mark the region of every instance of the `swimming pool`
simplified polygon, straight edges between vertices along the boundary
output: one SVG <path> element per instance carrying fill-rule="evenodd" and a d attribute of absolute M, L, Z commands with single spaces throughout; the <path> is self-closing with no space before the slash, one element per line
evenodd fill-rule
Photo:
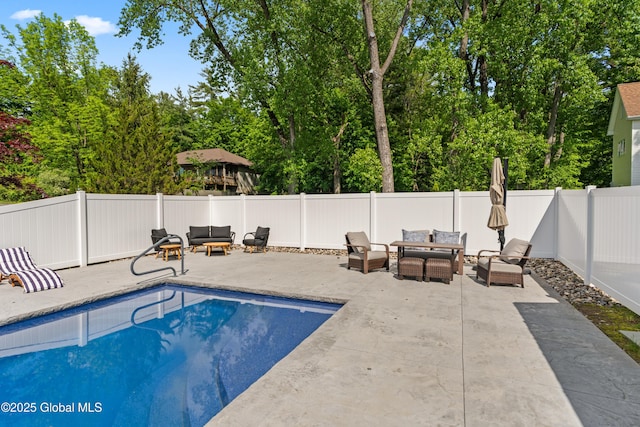
<path fill-rule="evenodd" d="M 0 328 L 0 383 L 3 391 L 0 406 L 0 425 L 25 426 L 41 425 L 66 426 L 72 425 L 113 426 L 182 425 L 201 426 L 278 362 L 338 310 L 340 305 L 167 284 L 147 290 Z"/>

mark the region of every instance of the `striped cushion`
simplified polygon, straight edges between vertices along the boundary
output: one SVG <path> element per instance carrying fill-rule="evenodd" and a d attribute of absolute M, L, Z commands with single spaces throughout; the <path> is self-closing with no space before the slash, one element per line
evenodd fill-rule
<path fill-rule="evenodd" d="M 0 249 L 0 275 L 9 277 L 11 280 L 19 282 L 24 289 L 26 293 L 36 292 L 38 291 L 63 287 L 63 282 L 59 275 L 49 268 L 39 268 L 35 266 L 29 254 L 24 247 L 16 247 L 12 248 Z"/>
<path fill-rule="evenodd" d="M 8 275 L 13 272 L 26 270 L 37 269 L 30 257 L 29 254 L 24 247 L 15 247 L 13 248 L 0 249 L 0 272 L 4 275 Z"/>
<path fill-rule="evenodd" d="M 26 293 L 35 292 L 50 289 L 59 288 L 63 287 L 63 283 L 59 275 L 49 268 L 37 268 L 32 270 L 18 271 L 15 272 L 11 275 L 18 278 Z"/>

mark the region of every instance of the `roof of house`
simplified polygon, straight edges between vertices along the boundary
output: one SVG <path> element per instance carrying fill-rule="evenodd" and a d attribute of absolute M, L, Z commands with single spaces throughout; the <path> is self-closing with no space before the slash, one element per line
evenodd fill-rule
<path fill-rule="evenodd" d="M 253 166 L 252 162 L 242 157 L 229 152 L 220 148 L 211 148 L 213 149 L 195 150 L 182 152 L 177 154 L 177 161 L 179 165 L 185 165 L 192 164 L 191 159 L 196 159 L 201 162 L 206 163 L 213 162 L 239 165 L 249 167 Z"/>
<path fill-rule="evenodd" d="M 632 83 L 618 84 L 618 90 L 628 119 L 629 118 L 640 117 L 640 82 L 634 82 Z"/>
<path fill-rule="evenodd" d="M 640 82 L 634 82 L 630 83 L 618 84 L 611 112 L 607 134 L 610 136 L 614 135 L 614 128 L 619 109 L 622 108 L 623 115 L 628 120 L 640 120 Z"/>

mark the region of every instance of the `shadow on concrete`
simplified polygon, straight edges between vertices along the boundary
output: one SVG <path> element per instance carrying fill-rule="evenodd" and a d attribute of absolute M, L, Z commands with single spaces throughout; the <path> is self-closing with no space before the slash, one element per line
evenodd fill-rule
<path fill-rule="evenodd" d="M 559 303 L 515 303 L 517 308 L 557 378 L 565 393 L 584 426 L 600 427 L 605 426 L 640 426 L 640 366 L 579 312 L 557 294 L 558 293 L 542 281 L 538 281 L 551 297 L 556 299 Z"/>

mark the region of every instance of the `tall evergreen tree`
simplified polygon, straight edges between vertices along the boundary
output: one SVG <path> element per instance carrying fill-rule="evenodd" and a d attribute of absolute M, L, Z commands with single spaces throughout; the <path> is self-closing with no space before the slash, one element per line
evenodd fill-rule
<path fill-rule="evenodd" d="M 111 106 L 112 110 L 108 118 L 108 128 L 104 140 L 95 146 L 96 156 L 92 164 L 93 168 L 90 191 L 109 193 L 140 194 L 152 194 L 158 192 L 172 194 L 177 191 L 176 178 L 176 152 L 171 146 L 171 142 L 162 131 L 162 125 L 157 104 L 149 92 L 149 75 L 144 72 L 130 53 L 124 61 L 112 92 Z"/>

